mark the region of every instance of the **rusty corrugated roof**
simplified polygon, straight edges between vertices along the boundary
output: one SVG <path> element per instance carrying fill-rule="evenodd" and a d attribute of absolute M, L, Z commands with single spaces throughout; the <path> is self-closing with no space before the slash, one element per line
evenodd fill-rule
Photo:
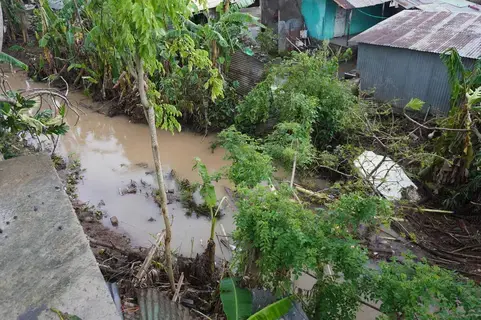
<path fill-rule="evenodd" d="M 477 13 L 481 13 L 481 7 L 475 3 L 465 0 L 393 0 L 397 3 L 406 9 L 417 8 L 424 11 L 443 11 L 456 12 Z"/>
<path fill-rule="evenodd" d="M 390 0 L 334 0 L 338 5 L 345 9 L 350 9 L 367 7 L 376 5 L 381 4 L 385 2 L 390 2 Z"/>
<path fill-rule="evenodd" d="M 359 43 L 365 43 L 375 45 L 402 48 L 426 52 L 441 53 L 450 48 L 456 48 L 459 53 L 462 57 L 476 59 L 481 56 L 481 15 L 477 14 L 441 12 L 427 12 L 416 10 L 405 10 L 392 17 L 383 21 L 375 26 L 355 37 L 351 41 Z"/>

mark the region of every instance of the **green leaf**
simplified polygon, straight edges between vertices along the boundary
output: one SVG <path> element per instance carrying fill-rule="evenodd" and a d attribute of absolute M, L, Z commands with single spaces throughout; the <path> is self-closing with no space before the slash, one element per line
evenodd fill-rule
<path fill-rule="evenodd" d="M 48 42 L 49 38 L 50 40 L 50 35 L 47 34 L 45 35 L 40 39 L 38 43 L 39 45 L 39 47 L 43 48 L 47 46 Z"/>
<path fill-rule="evenodd" d="M 65 117 L 66 111 L 66 106 L 64 104 L 60 107 L 59 112 L 59 113 L 61 117 Z"/>
<path fill-rule="evenodd" d="M 238 287 L 235 279 L 231 278 L 226 278 L 221 281 L 220 286 L 220 295 L 223 306 L 223 309 L 226 315 L 228 320 L 240 320 L 247 319 L 251 315 L 252 305 L 252 297 L 250 291 Z"/>
<path fill-rule="evenodd" d="M 289 312 L 289 311 L 292 306 L 292 297 L 287 297 L 276 302 L 269 305 L 248 318 L 248 320 L 276 320 L 280 318 L 284 315 Z"/>
<path fill-rule="evenodd" d="M 424 105 L 425 103 L 425 102 L 417 98 L 414 98 L 410 100 L 410 102 L 405 106 L 408 108 L 413 110 L 420 111 Z"/>
<path fill-rule="evenodd" d="M 0 62 L 2 62 L 11 64 L 16 67 L 20 68 L 24 70 L 28 70 L 28 66 L 19 60 L 3 52 L 0 52 Z"/>
<path fill-rule="evenodd" d="M 98 82 L 97 80 L 90 76 L 83 76 L 82 79 L 94 84 L 97 84 Z"/>
<path fill-rule="evenodd" d="M 71 64 L 70 64 L 67 70 L 67 71 L 71 71 L 73 69 L 85 69 L 87 65 L 78 63 L 73 63 Z"/>

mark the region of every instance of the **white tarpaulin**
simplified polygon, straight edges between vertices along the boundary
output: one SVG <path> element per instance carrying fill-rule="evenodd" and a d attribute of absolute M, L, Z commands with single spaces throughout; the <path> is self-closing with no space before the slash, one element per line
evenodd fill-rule
<path fill-rule="evenodd" d="M 378 155 L 371 151 L 364 151 L 354 162 L 355 167 L 359 169 L 360 174 L 365 178 L 386 198 L 390 200 L 401 200 L 403 189 L 408 189 L 417 190 L 416 186 L 405 173 L 403 169 L 390 158 Z"/>

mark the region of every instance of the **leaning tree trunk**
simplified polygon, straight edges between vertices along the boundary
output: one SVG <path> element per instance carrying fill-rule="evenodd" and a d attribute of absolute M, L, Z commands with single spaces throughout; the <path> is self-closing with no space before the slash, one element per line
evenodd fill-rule
<path fill-rule="evenodd" d="M 161 209 L 165 227 L 165 259 L 166 269 L 172 291 L 175 292 L 175 285 L 170 244 L 172 236 L 171 227 L 168 215 L 167 200 L 166 192 L 164 182 L 162 166 L 160 158 L 159 150 L 156 131 L 156 125 L 154 109 L 149 103 L 145 89 L 145 82 L 143 64 L 142 59 L 138 58 L 137 61 L 137 72 L 138 86 L 141 102 L 146 112 L 149 129 L 151 137 L 151 141 L 156 177 L 159 188 L 159 191 L 161 199 Z"/>
<path fill-rule="evenodd" d="M 3 49 L 3 45 L 4 29 L 4 25 L 3 14 L 1 2 L 0 3 L 0 51 L 1 53 Z"/>

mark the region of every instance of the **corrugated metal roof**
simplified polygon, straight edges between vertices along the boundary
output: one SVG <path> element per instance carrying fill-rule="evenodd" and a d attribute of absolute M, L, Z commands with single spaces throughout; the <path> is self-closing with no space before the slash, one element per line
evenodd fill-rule
<path fill-rule="evenodd" d="M 390 0 L 334 0 L 338 5 L 345 9 L 361 8 L 366 7 L 372 6 L 380 4 L 387 2 L 390 2 Z"/>
<path fill-rule="evenodd" d="M 189 309 L 179 304 L 172 301 L 164 294 L 166 293 L 160 291 L 156 288 L 148 288 L 144 289 L 139 289 L 137 293 L 141 314 L 140 319 L 144 320 L 191 320 L 195 318 L 190 315 Z M 138 314 L 136 319 L 139 319 Z"/>
<path fill-rule="evenodd" d="M 456 48 L 462 57 L 476 59 L 481 56 L 481 15 L 477 14 L 441 12 L 427 12 L 416 10 L 405 10 L 385 20 L 357 36 L 353 37 L 351 41 L 359 43 L 365 43 L 375 45 L 402 48 L 426 52 L 441 53 L 450 48 Z"/>
<path fill-rule="evenodd" d="M 463 0 L 394 0 L 395 3 L 397 3 L 406 9 L 417 8 L 424 11 L 432 11 L 436 12 L 443 11 L 454 12 L 477 13 L 481 13 L 481 6 L 469 1 Z"/>

